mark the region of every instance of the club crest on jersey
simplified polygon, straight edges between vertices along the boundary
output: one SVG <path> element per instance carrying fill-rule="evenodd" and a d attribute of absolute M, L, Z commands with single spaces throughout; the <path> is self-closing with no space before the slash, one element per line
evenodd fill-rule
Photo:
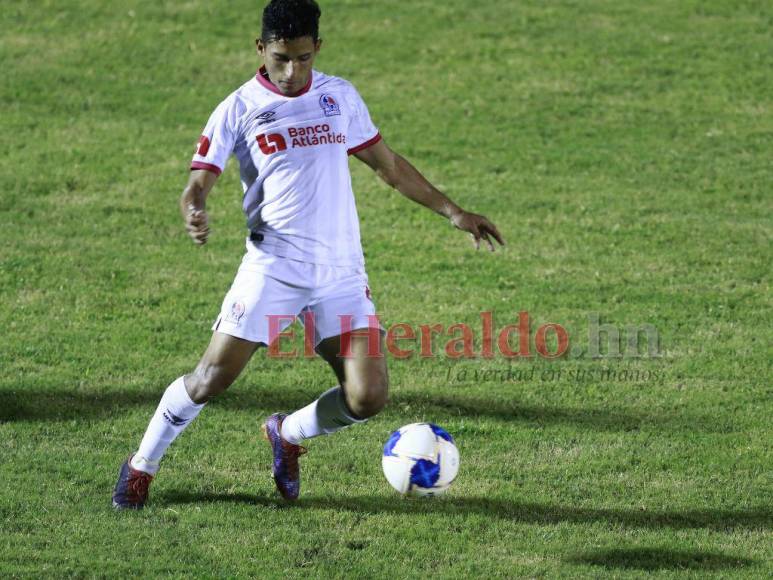
<path fill-rule="evenodd" d="M 325 115 L 329 117 L 332 116 L 341 115 L 340 108 L 337 102 L 331 95 L 327 94 L 323 94 L 319 99 L 319 103 Z"/>

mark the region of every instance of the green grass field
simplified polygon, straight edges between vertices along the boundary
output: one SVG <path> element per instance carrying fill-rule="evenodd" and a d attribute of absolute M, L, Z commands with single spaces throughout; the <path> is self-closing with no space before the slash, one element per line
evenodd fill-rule
<path fill-rule="evenodd" d="M 214 235 L 203 249 L 192 246 L 176 209 L 195 141 L 214 106 L 253 73 L 262 2 L 8 1 L 0 13 L 2 79 L 0 83 L 0 230 L 0 576 L 463 577 L 734 576 L 756 578 L 773 575 L 773 520 L 771 246 L 773 203 L 773 6 L 761 1 L 595 0 L 322 2 L 324 47 L 315 68 L 350 79 L 359 88 L 386 140 L 464 207 L 492 217 L 509 243 L 504 253 L 475 252 L 466 236 L 388 188 L 354 159 L 351 163 L 373 296 L 386 323 L 470 323 L 478 332 L 480 311 L 494 311 L 498 328 L 529 311 L 533 325 L 558 322 L 569 330 L 573 353 L 554 362 L 536 358 L 514 361 L 513 369 L 535 373 L 533 380 L 506 380 L 479 371 L 508 369 L 505 357 L 454 361 L 442 356 L 390 361 L 391 403 L 370 423 L 309 443 L 301 501 L 287 508 L 272 490 L 269 447 L 259 440 L 259 424 L 269 413 L 301 407 L 335 382 L 322 360 L 270 360 L 260 353 L 230 391 L 210 405 L 170 449 L 143 513 L 113 513 L 109 500 L 119 465 L 136 446 L 165 386 L 195 365 L 241 258 L 245 234 L 236 164 L 232 161 L 209 202 Z M 416 420 L 435 420 L 456 436 L 462 459 L 460 476 L 446 497 L 423 501 L 399 498 L 381 475 L 381 448 L 392 429 Z M 660 336 L 660 358 L 591 359 L 581 354 L 593 313 L 613 326 L 653 324 Z"/>

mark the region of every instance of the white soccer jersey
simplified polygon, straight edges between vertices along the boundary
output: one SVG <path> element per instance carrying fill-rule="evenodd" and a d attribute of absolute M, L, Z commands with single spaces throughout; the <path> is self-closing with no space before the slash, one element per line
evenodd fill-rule
<path fill-rule="evenodd" d="M 205 169 L 220 174 L 232 152 L 238 159 L 244 192 L 243 207 L 250 231 L 263 235 L 258 247 L 269 253 L 310 263 L 347 266 L 364 264 L 359 228 L 347 156 L 379 141 L 380 136 L 360 95 L 350 83 L 340 78 L 313 71 L 308 84 L 294 97 L 283 96 L 265 77 L 263 68 L 256 76 L 227 97 L 216 109 L 207 123 L 191 165 L 191 169 Z"/>

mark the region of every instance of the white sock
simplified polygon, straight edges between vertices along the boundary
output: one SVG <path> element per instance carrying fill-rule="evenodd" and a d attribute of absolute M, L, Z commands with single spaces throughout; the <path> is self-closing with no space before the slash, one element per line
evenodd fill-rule
<path fill-rule="evenodd" d="M 354 417 L 346 405 L 344 391 L 340 386 L 336 386 L 323 393 L 317 400 L 303 408 L 296 411 L 284 419 L 282 423 L 281 434 L 282 438 L 293 444 L 300 444 L 303 440 L 325 434 L 333 433 L 355 423 L 362 423 L 367 420 Z"/>
<path fill-rule="evenodd" d="M 174 440 L 200 412 L 206 403 L 196 404 L 191 400 L 186 390 L 183 377 L 178 377 L 166 390 L 151 420 L 140 445 L 139 449 L 132 459 L 131 464 L 133 468 L 149 473 L 153 475 L 158 471 L 160 461 L 169 446 Z"/>

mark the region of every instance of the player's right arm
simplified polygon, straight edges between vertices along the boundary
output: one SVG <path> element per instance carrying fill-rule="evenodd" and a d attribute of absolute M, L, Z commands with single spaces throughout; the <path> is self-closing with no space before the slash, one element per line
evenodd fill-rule
<path fill-rule="evenodd" d="M 189 179 L 180 199 L 180 209 L 189 235 L 196 244 L 201 245 L 206 243 L 210 232 L 206 207 L 206 199 L 218 177 L 226 167 L 227 160 L 233 151 L 235 140 L 235 120 L 238 115 L 236 102 L 232 94 L 217 107 L 210 117 L 201 135 L 191 162 Z"/>
<path fill-rule="evenodd" d="M 196 244 L 201 245 L 206 244 L 209 234 L 208 218 L 206 210 L 206 199 L 218 177 L 217 173 L 203 169 L 195 169 L 190 172 L 189 180 L 180 198 L 180 208 L 188 234 Z"/>

